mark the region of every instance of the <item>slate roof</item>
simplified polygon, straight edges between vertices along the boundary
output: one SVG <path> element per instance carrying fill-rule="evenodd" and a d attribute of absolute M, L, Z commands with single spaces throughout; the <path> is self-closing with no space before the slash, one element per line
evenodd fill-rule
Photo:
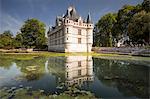
<path fill-rule="evenodd" d="M 80 17 L 76 11 L 75 7 L 71 6 L 72 7 L 69 7 L 64 17 L 64 18 L 68 18 L 72 20 L 76 20 L 80 18 L 78 17 Z"/>
<path fill-rule="evenodd" d="M 90 13 L 89 12 L 87 19 L 87 23 L 92 23 L 92 21 Z"/>

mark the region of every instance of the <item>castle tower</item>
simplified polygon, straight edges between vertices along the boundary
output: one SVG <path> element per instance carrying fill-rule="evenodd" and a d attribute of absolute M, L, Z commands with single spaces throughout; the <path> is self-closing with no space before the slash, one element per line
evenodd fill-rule
<path fill-rule="evenodd" d="M 56 23 L 54 27 L 52 27 L 51 31 L 48 31 L 48 49 L 49 51 L 66 52 L 91 52 L 93 41 L 93 24 L 91 18 L 90 13 L 89 13 L 87 18 L 85 22 L 82 17 L 80 17 L 75 8 L 76 7 L 71 6 L 69 7 L 68 8 L 66 14 L 62 16 L 57 16 L 56 21 Z"/>

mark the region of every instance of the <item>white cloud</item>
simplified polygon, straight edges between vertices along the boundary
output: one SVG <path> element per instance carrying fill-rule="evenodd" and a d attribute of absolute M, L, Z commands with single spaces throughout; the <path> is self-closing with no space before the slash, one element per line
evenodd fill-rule
<path fill-rule="evenodd" d="M 0 27 L 0 31 L 1 33 L 6 30 L 9 30 L 13 32 L 13 34 L 16 34 L 19 30 L 20 32 L 20 27 L 22 26 L 23 22 L 17 18 L 16 18 L 11 15 L 4 13 L 3 12 L 1 18 L 0 22 L 1 26 Z"/>

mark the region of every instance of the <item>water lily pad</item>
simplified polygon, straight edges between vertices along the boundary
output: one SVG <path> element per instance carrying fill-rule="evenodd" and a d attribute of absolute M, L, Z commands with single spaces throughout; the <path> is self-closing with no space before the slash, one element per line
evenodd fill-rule
<path fill-rule="evenodd" d="M 26 69 L 28 71 L 36 71 L 37 70 L 37 66 L 27 66 Z"/>

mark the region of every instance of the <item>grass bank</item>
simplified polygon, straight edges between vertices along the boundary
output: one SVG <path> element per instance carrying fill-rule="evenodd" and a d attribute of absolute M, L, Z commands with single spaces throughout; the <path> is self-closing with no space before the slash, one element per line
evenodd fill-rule
<path fill-rule="evenodd" d="M 111 59 L 115 60 L 113 59 L 120 60 L 131 60 L 142 61 L 146 61 L 150 62 L 150 57 L 142 57 L 138 56 L 124 55 L 112 54 L 96 53 L 93 52 L 89 53 L 64 53 L 48 52 L 33 52 L 29 53 L 0 53 L 0 57 L 7 58 L 15 58 L 23 60 L 32 59 L 36 57 L 52 57 L 63 56 L 67 57 L 68 56 L 91 56 L 104 59 Z"/>

